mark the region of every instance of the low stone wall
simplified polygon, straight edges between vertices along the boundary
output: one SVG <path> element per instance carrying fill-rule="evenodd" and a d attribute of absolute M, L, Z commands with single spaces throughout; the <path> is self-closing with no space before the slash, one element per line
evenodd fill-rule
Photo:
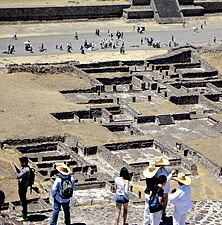
<path fill-rule="evenodd" d="M 136 141 L 122 142 L 110 144 L 106 144 L 105 146 L 107 149 L 115 151 L 116 150 L 128 149 L 143 148 L 147 148 L 153 146 L 153 139 L 148 139 L 150 140 L 140 140 Z"/>
<path fill-rule="evenodd" d="M 164 54 L 160 56 L 150 57 L 152 58 L 147 59 L 147 62 L 150 64 L 164 64 L 181 63 L 186 63 L 191 62 L 192 50 L 190 49 L 178 49 L 180 50 L 175 50 L 169 53 Z"/>
<path fill-rule="evenodd" d="M 155 123 L 156 116 L 139 116 L 137 117 L 137 121 L 138 125 L 140 123 L 152 123 L 150 122 Z"/>
<path fill-rule="evenodd" d="M 182 144 L 183 149 L 188 151 L 188 156 L 191 157 L 192 157 L 192 159 L 201 164 L 210 171 L 213 175 L 218 177 L 221 176 L 222 176 L 222 167 L 211 160 L 205 156 L 201 153 L 189 147 L 184 144 Z"/>
<path fill-rule="evenodd" d="M 150 0 L 130 0 L 130 2 L 131 4 L 136 6 L 139 5 L 150 5 Z"/>
<path fill-rule="evenodd" d="M 181 7 L 181 11 L 184 17 L 199 16 L 203 16 L 205 11 L 205 9 L 203 7 L 199 6 L 189 6 L 191 7 L 185 6 L 187 7 Z"/>
<path fill-rule="evenodd" d="M 64 142 L 65 138 L 66 137 L 58 136 L 55 136 L 51 137 L 41 137 L 33 139 L 8 139 L 0 142 L 0 144 L 2 148 L 7 145 L 12 146 L 25 145 L 37 143 L 52 142 Z"/>
<path fill-rule="evenodd" d="M 38 63 L 30 64 L 32 63 L 14 64 L 8 64 L 5 66 L 6 70 L 7 73 L 24 72 L 30 72 L 34 74 L 47 74 L 45 73 L 55 74 L 69 72 L 73 72 L 73 66 L 79 63 L 76 61 L 66 61 L 68 62 L 52 63 Z"/>
<path fill-rule="evenodd" d="M 103 18 L 122 17 L 123 9 L 130 7 L 130 4 L 114 4 L 112 5 L 105 5 L 83 6 L 74 6 L 40 7 L 28 7 L 4 8 L 0 8 L 0 21 L 22 21 L 43 20 L 52 20 L 75 19 L 88 19 Z"/>
<path fill-rule="evenodd" d="M 181 5 L 193 5 L 194 0 L 178 0 L 180 6 Z"/>
<path fill-rule="evenodd" d="M 188 95 L 190 96 L 186 95 L 188 96 L 171 96 L 170 99 L 171 102 L 178 105 L 189 104 L 198 104 L 199 100 L 199 96 L 197 95 Z"/>

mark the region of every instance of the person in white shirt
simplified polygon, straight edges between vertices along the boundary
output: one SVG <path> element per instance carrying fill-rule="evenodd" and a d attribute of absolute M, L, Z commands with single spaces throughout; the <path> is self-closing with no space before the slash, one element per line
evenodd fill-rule
<path fill-rule="evenodd" d="M 170 194 L 169 195 L 169 201 L 174 204 L 175 210 L 174 209 L 173 220 L 173 225 L 184 225 L 186 224 L 185 219 L 186 221 L 186 215 L 190 208 L 192 208 L 191 194 L 191 190 L 189 185 L 191 184 L 191 178 L 187 176 L 186 177 L 184 173 L 179 173 L 177 177 L 172 179 L 178 181 L 179 187 L 176 189 L 171 190 Z"/>
<path fill-rule="evenodd" d="M 116 223 L 114 224 L 118 225 L 119 223 L 120 216 L 121 210 L 122 205 L 123 207 L 123 225 L 126 225 L 127 213 L 128 209 L 129 195 L 129 186 L 130 176 L 128 171 L 124 166 L 120 171 L 120 176 L 115 179 L 116 197 L 115 202 L 116 200 Z"/>
<path fill-rule="evenodd" d="M 164 191 L 163 200 L 163 207 L 162 220 L 165 221 L 166 221 L 166 209 L 168 201 L 168 195 L 170 191 L 170 181 L 172 177 L 175 173 L 175 170 L 173 170 L 170 172 L 167 170 L 165 166 L 171 165 L 170 164 L 169 160 L 161 156 L 162 157 L 157 157 L 155 158 L 153 164 L 156 166 L 154 167 L 159 167 L 159 170 L 157 172 L 155 176 L 157 178 L 162 175 L 166 176 L 167 177 L 167 181 L 163 187 L 162 187 Z"/>

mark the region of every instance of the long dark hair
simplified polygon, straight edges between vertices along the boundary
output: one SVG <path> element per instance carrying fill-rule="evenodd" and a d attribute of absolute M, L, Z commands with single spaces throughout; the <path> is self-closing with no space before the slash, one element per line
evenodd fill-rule
<path fill-rule="evenodd" d="M 120 171 L 120 177 L 121 177 L 126 180 L 130 181 L 131 179 L 128 171 L 127 168 L 123 167 Z"/>

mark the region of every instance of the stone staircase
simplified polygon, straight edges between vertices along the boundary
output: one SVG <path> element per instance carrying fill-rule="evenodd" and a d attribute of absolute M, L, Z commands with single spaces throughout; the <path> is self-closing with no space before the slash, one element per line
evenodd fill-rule
<path fill-rule="evenodd" d="M 169 125 L 174 124 L 174 121 L 171 115 L 158 115 L 157 118 L 158 125 Z"/>
<path fill-rule="evenodd" d="M 179 4 L 177 0 L 153 0 L 151 3 L 155 13 L 154 14 L 155 19 L 160 23 L 179 23 L 183 22 L 183 16 L 181 12 L 180 11 Z"/>

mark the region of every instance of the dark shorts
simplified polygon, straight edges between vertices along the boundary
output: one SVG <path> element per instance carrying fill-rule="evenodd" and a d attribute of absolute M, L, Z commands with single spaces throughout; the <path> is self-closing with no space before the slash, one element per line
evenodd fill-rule
<path fill-rule="evenodd" d="M 116 194 L 116 201 L 115 199 L 116 203 L 118 203 L 125 204 L 129 202 L 128 198 L 127 200 L 123 195 Z"/>

